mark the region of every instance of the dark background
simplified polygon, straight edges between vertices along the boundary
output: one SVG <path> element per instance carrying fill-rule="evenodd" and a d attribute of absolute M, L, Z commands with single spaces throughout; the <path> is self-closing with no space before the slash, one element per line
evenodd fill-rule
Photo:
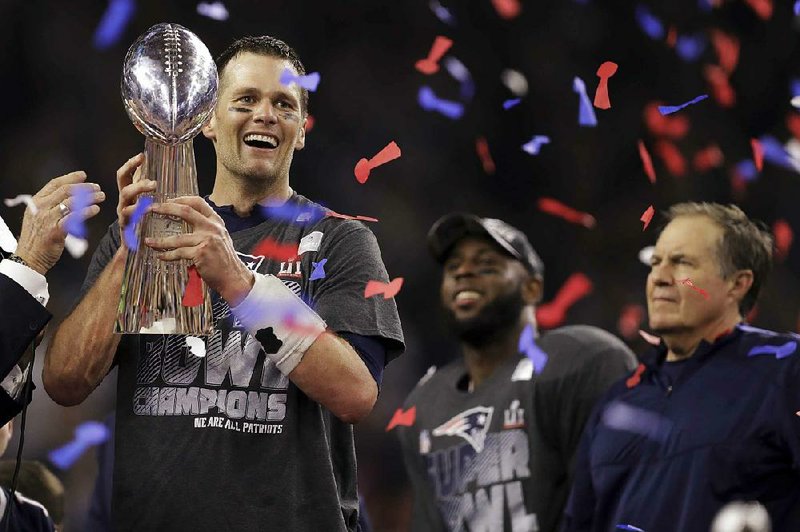
<path fill-rule="evenodd" d="M 652 40 L 637 26 L 633 2 L 523 1 L 521 14 L 512 20 L 500 18 L 489 0 L 445 1 L 458 23 L 452 27 L 437 19 L 425 1 L 328 0 L 323 2 L 272 0 L 225 2 L 231 18 L 223 22 L 199 16 L 196 3 L 141 0 L 117 43 L 103 50 L 93 47 L 93 34 L 107 6 L 103 1 L 1 1 L 0 6 L 0 67 L 4 105 L 0 106 L 0 197 L 33 194 L 51 178 L 81 168 L 109 194 L 101 214 L 90 223 L 90 253 L 77 261 L 66 255 L 48 276 L 54 322 L 61 320 L 77 294 L 95 246 L 115 216 L 117 167 L 143 148 L 143 140 L 121 107 L 119 81 L 125 51 L 140 33 L 158 22 L 178 22 L 197 34 L 216 57 L 235 37 L 270 33 L 295 46 L 308 70 L 321 72 L 322 81 L 309 106 L 315 123 L 290 172 L 293 188 L 339 212 L 380 218 L 370 226 L 378 237 L 390 276 L 406 279 L 397 299 L 407 343 L 407 353 L 388 367 L 378 405 L 369 418 L 357 427 L 360 485 L 377 531 L 405 529 L 410 509 L 410 496 L 395 435 L 384 431 L 389 418 L 427 367 L 460 356 L 442 323 L 437 300 L 439 270 L 426 251 L 425 234 L 435 219 L 448 211 L 463 210 L 502 218 L 525 231 L 546 263 L 545 301 L 551 300 L 570 273 L 581 271 L 593 281 L 594 291 L 571 308 L 565 322 L 595 324 L 619 334 L 617 320 L 625 304 L 644 304 L 643 289 L 647 269 L 637 258 L 640 249 L 655 242 L 657 220 L 643 233 L 639 216 L 651 204 L 659 211 L 683 199 L 734 202 L 769 225 L 782 218 L 799 231 L 799 173 L 767 163 L 757 180 L 735 188 L 735 163 L 751 157 L 750 139 L 768 133 L 784 143 L 791 139 L 786 118 L 799 113 L 790 106 L 792 78 L 800 76 L 796 19 L 789 1 L 776 2 L 772 16 L 763 21 L 745 1 L 726 1 L 705 10 L 706 0 L 641 3 L 677 33 L 705 36 L 715 27 L 739 38 L 742 52 L 730 80 L 737 104 L 725 109 L 713 97 L 679 112 L 692 123 L 688 134 L 674 143 L 689 164 L 685 176 L 672 176 L 653 149 L 658 137 L 647 128 L 642 111 L 651 102 L 682 103 L 710 91 L 703 69 L 720 61 L 709 41 L 696 61 L 683 61 L 663 39 Z M 46 460 L 46 452 L 66 442 L 79 422 L 102 418 L 113 409 L 114 373 L 80 407 L 60 408 L 42 390 L 38 368 L 36 397 L 29 411 L 24 457 Z M 459 101 L 459 85 L 444 69 L 430 77 L 415 71 L 414 62 L 426 56 L 436 35 L 446 35 L 455 41 L 448 54 L 459 58 L 472 73 L 477 91 L 458 122 L 421 109 L 416 102 L 419 85 L 429 84 L 440 97 Z M 752 323 L 779 330 L 797 330 L 800 305 L 800 253 L 795 245 L 786 260 L 778 261 Z M 96 469 L 92 451 L 67 471 L 57 472 L 67 489 L 67 531 L 81 530 Z M 597 110 L 597 128 L 578 127 L 578 99 L 571 86 L 574 75 L 584 79 L 591 100 L 597 85 L 596 68 L 609 59 L 620 67 L 609 83 L 611 110 Z M 595 216 L 598 225 L 592 230 L 540 212 L 535 201 L 547 195 Z M 360 158 L 372 156 L 394 139 L 401 148 L 403 157 L 375 170 L 364 186 L 355 181 L 352 168 Z M 210 193 L 214 170 L 214 148 L 200 135 L 195 144 L 201 193 Z M 529 91 L 518 106 L 506 111 L 501 102 L 514 96 L 499 78 L 505 68 L 517 69 L 527 78 Z M 716 169 L 698 171 L 690 164 L 695 153 L 715 143 L 725 159 Z M 649 146 L 659 180 L 652 186 L 643 172 L 636 145 L 640 138 Z M 498 170 L 492 176 L 484 173 L 474 145 L 480 135 L 486 138 Z M 0 214 L 18 235 L 23 208 L 0 205 Z M 535 133 L 552 139 L 535 157 L 520 149 Z M 640 352 L 641 341 L 632 337 L 630 344 Z"/>

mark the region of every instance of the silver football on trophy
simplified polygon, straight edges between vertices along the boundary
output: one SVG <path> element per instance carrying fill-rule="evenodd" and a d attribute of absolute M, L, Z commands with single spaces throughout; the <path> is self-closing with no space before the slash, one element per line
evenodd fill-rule
<path fill-rule="evenodd" d="M 129 49 L 124 62 L 121 89 L 124 106 L 130 118 L 139 131 L 146 136 L 165 144 L 175 145 L 193 138 L 205 124 L 216 102 L 218 83 L 217 69 L 208 48 L 195 34 L 178 24 L 162 23 L 152 27 L 139 37 Z"/>

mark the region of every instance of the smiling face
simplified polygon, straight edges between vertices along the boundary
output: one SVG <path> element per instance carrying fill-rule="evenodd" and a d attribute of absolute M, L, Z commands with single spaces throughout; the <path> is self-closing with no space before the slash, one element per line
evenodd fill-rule
<path fill-rule="evenodd" d="M 723 236 L 723 229 L 706 215 L 678 216 L 668 224 L 658 238 L 651 261 L 651 271 L 647 279 L 646 289 L 650 327 L 658 334 L 682 333 L 706 330 L 732 313 L 738 314 L 738 300 L 742 297 L 741 288 L 732 277 L 727 281 L 722 275 L 718 254 L 718 247 Z M 689 278 L 693 285 L 705 291 L 708 295 L 707 300 L 703 295 L 682 282 Z"/>
<path fill-rule="evenodd" d="M 443 264 L 443 276 L 440 291 L 441 300 L 451 326 L 461 339 L 473 343 L 478 343 L 482 339 L 488 339 L 500 331 L 506 330 L 519 324 L 523 309 L 537 301 L 541 292 L 541 283 L 531 278 L 522 263 L 500 250 L 496 244 L 486 237 L 467 236 L 456 243 Z"/>
<path fill-rule="evenodd" d="M 288 179 L 294 151 L 303 148 L 305 139 L 304 125 L 305 117 L 302 109 L 300 88 L 295 84 L 286 87 L 280 83 L 280 75 L 286 67 L 296 74 L 290 62 L 281 58 L 247 52 L 243 52 L 232 59 L 224 68 L 220 77 L 219 98 L 210 122 L 203 130 L 204 135 L 213 141 L 218 160 L 217 173 L 236 179 L 272 183 Z"/>

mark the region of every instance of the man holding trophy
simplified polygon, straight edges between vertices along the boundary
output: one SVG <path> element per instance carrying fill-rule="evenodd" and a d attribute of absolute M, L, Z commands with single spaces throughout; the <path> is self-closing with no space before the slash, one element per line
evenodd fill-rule
<path fill-rule="evenodd" d="M 289 188 L 289 173 L 294 151 L 304 148 L 308 93 L 296 83 L 282 84 L 287 71 L 296 78 L 306 73 L 291 47 L 272 37 L 248 37 L 237 41 L 217 59 L 220 88 L 208 122 L 193 98 L 205 99 L 217 82 L 198 74 L 204 45 L 184 27 L 165 24 L 154 27 L 130 48 L 122 93 L 130 116 L 148 138 L 145 153 L 129 160 L 118 170 L 118 217 L 94 254 L 78 305 L 59 327 L 48 349 L 43 378 L 48 393 L 62 405 L 81 403 L 115 365 L 119 366 L 115 463 L 112 511 L 116 530 L 357 530 L 358 510 L 353 424 L 364 418 L 373 408 L 385 364 L 403 351 L 403 339 L 395 302 L 381 297 L 363 298 L 368 280 L 389 281 L 375 237 L 361 222 L 340 219 Z M 204 200 L 181 182 L 195 176 L 190 131 L 200 129 L 213 142 L 217 157 L 214 189 Z M 149 94 L 178 95 L 183 86 L 184 96 L 162 106 L 172 117 L 162 121 L 147 116 L 155 105 Z M 138 229 L 139 240 L 126 238 L 144 197 L 156 198 Z M 278 258 L 262 251 L 266 239 L 285 250 L 288 244 L 297 249 L 295 256 Z M 151 91 L 154 77 L 165 71 L 174 90 Z M 165 68 L 155 68 L 154 50 L 168 54 Z M 126 89 L 127 74 L 150 80 Z M 139 47 L 155 43 L 139 60 L 130 56 Z"/>

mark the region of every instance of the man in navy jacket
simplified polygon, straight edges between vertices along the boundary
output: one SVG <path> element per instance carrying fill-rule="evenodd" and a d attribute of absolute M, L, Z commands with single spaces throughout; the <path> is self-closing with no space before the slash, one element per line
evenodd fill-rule
<path fill-rule="evenodd" d="M 737 207 L 703 203 L 686 203 L 673 206 L 654 250 L 646 290 L 651 329 L 661 337 L 661 343 L 646 354 L 635 372 L 610 390 L 596 408 L 586 426 L 578 456 L 575 481 L 565 516 L 565 531 L 645 530 L 649 532 L 707 532 L 716 513 L 730 500 L 758 501 L 767 509 L 775 532 L 800 531 L 800 336 L 757 329 L 744 324 L 743 318 L 753 306 L 771 265 L 772 239 Z"/>
<path fill-rule="evenodd" d="M 76 216 L 83 220 L 97 214 L 99 210 L 97 203 L 102 202 L 105 197 L 98 184 L 85 183 L 86 173 L 78 171 L 50 180 L 32 199 L 36 208 L 26 207 L 19 241 L 15 250 L 0 251 L 0 426 L 4 425 L 18 413 L 31 397 L 23 398 L 24 383 L 30 361 L 31 351 L 25 352 L 52 317 L 45 307 L 49 298 L 45 275 L 59 259 L 63 251 L 65 239 L 64 222 L 68 216 Z M 86 197 L 90 204 L 79 212 L 71 213 L 72 199 L 82 189 L 87 192 Z"/>

